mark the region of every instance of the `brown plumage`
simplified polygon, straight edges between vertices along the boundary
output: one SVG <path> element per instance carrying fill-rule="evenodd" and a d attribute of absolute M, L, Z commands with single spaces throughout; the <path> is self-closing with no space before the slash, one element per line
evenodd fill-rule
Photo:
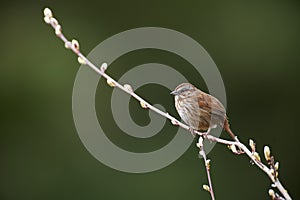
<path fill-rule="evenodd" d="M 172 93 L 175 97 L 175 106 L 178 113 L 185 123 L 186 123 L 193 129 L 201 131 L 205 131 L 209 132 L 211 128 L 214 128 L 219 125 L 219 126 L 223 127 L 226 132 L 235 140 L 236 140 L 235 136 L 229 127 L 229 123 L 227 118 L 226 111 L 224 107 L 220 101 L 216 98 L 198 89 L 190 83 L 183 83 L 178 85 Z"/>

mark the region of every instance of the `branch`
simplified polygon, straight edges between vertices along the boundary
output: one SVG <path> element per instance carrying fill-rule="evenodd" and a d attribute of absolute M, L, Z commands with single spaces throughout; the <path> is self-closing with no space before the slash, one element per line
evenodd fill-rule
<path fill-rule="evenodd" d="M 192 129 L 189 126 L 181 122 L 169 114 L 162 111 L 153 106 L 135 93 L 131 86 L 127 84 L 122 85 L 105 73 L 105 71 L 107 68 L 107 63 L 103 63 L 100 68 L 100 69 L 96 66 L 83 55 L 80 51 L 79 45 L 78 41 L 74 39 L 70 41 L 63 35 L 61 26 L 58 22 L 53 16 L 52 11 L 48 8 L 44 8 L 44 21 L 48 24 L 52 26 L 58 38 L 60 38 L 64 43 L 66 48 L 72 50 L 78 57 L 78 63 L 86 65 L 107 80 L 107 84 L 112 87 L 116 87 L 130 95 L 138 101 L 140 102 L 141 107 L 146 109 L 150 109 L 162 116 L 170 120 L 172 124 L 180 127 L 189 131 Z M 276 187 L 283 197 L 276 193 L 271 189 L 269 190 L 269 194 L 273 200 L 281 199 L 292 200 L 288 193 L 284 188 L 278 178 L 278 168 L 279 164 L 278 162 L 274 163 L 274 157 L 270 155 L 270 149 L 266 146 L 264 150 L 265 157 L 269 165 L 267 166 L 261 162 L 259 154 L 255 150 L 255 144 L 251 139 L 250 142 L 251 152 L 242 142 L 241 144 L 236 137 L 236 141 L 230 141 L 219 138 L 195 130 L 192 132 L 200 136 L 199 141 L 202 137 L 211 141 L 227 145 L 236 155 L 240 152 L 235 148 L 237 147 L 245 152 L 247 156 L 251 159 L 251 161 L 267 174 L 273 183 L 272 187 Z M 209 189 L 212 199 L 214 198 L 213 190 L 210 175 L 210 171 L 208 166 L 209 162 L 206 158 L 203 146 L 201 146 L 200 151 L 201 154 L 204 158 L 209 184 Z"/>
<path fill-rule="evenodd" d="M 197 146 L 199 149 L 199 154 L 203 157 L 204 163 L 206 170 L 209 186 L 205 185 L 203 185 L 203 189 L 209 192 L 211 196 L 211 199 L 214 200 L 215 200 L 215 196 L 214 195 L 212 183 L 210 173 L 210 160 L 207 159 L 206 154 L 204 148 L 203 142 L 203 138 L 201 135 L 198 140 Z"/>

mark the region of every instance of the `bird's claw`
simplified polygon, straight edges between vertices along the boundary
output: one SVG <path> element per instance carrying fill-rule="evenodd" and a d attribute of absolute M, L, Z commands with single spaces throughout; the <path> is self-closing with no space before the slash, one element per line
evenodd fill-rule
<path fill-rule="evenodd" d="M 235 151 L 237 152 L 234 152 L 234 154 L 239 155 L 241 155 L 245 153 L 240 147 Z"/>
<path fill-rule="evenodd" d="M 239 150 L 234 154 L 241 155 L 245 153 L 243 150 Z"/>
<path fill-rule="evenodd" d="M 189 131 L 192 135 L 194 138 L 196 135 L 195 130 L 193 128 L 189 127 Z"/>
<path fill-rule="evenodd" d="M 238 155 L 244 154 L 245 153 L 239 146 L 238 149 L 236 153 Z M 239 143 L 241 142 L 239 141 L 237 136 L 235 136 L 235 140 Z"/>

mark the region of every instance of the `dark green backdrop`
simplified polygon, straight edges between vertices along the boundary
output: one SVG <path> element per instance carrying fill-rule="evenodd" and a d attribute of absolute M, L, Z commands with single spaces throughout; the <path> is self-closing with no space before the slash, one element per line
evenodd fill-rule
<path fill-rule="evenodd" d="M 136 27 L 155 26 L 173 29 L 188 35 L 203 45 L 215 61 L 222 75 L 227 92 L 228 112 L 233 129 L 246 144 L 249 138 L 254 138 L 258 145 L 258 150 L 262 153 L 263 145 L 268 144 L 280 163 L 280 178 L 295 200 L 299 198 L 299 126 L 299 66 L 300 4 L 297 0 L 267 1 L 260 0 L 244 1 L 233 0 L 219 1 L 118 1 L 39 1 L 1 2 L 0 11 L 1 22 L 0 41 L 0 101 L 1 105 L 0 134 L 1 153 L 0 174 L 0 199 L 6 200 L 25 199 L 63 199 L 165 199 L 210 199 L 209 194 L 202 190 L 202 184 L 207 182 L 202 160 L 197 159 L 197 150 L 194 145 L 178 160 L 164 169 L 146 174 L 131 174 L 119 172 L 105 166 L 92 157 L 81 143 L 73 123 L 71 101 L 73 84 L 79 65 L 71 52 L 64 49 L 62 44 L 55 36 L 49 26 L 44 25 L 42 11 L 45 6 L 51 7 L 60 21 L 67 36 L 79 39 L 82 51 L 87 53 L 103 40 L 122 31 Z M 217 199 L 269 199 L 267 192 L 270 187 L 270 182 L 266 175 L 250 164 L 247 156 L 235 156 L 222 145 L 216 145 L 209 155 L 212 160 L 212 176 Z M 104 116 L 101 122 L 115 134 L 108 134 L 111 139 L 120 146 L 135 151 L 146 151 L 157 148 L 167 143 L 177 130 L 168 123 L 159 136 L 145 140 L 129 138 L 117 128 L 111 118 L 109 99 L 112 90 L 100 81 L 96 102 L 98 114 Z M 118 78 L 134 65 L 152 62 L 160 62 L 177 68 L 187 65 L 185 72 L 192 82 L 205 89 L 199 77 L 194 76 L 187 63 L 168 53 L 152 50 L 129 53 L 112 64 L 109 73 Z M 139 89 L 139 94 L 154 103 L 162 103 L 170 113 L 177 116 L 173 106 L 173 100 L 165 88 L 150 85 Z M 133 119 L 139 124 L 148 124 L 147 112 L 141 109 L 135 109 L 138 105 L 133 101 L 130 108 Z M 162 91 L 158 96 L 157 90 Z"/>

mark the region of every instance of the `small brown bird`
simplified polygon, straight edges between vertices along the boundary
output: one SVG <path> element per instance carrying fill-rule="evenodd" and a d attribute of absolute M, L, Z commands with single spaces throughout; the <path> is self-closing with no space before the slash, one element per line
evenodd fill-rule
<path fill-rule="evenodd" d="M 224 107 L 220 101 L 216 98 L 198 89 L 190 83 L 182 83 L 176 87 L 174 91 L 170 93 L 175 96 L 175 106 L 178 113 L 185 123 L 187 123 L 192 129 L 200 131 L 204 131 L 208 134 L 212 128 L 216 128 L 218 125 L 224 128 L 224 129 L 232 138 L 235 142 L 237 139 L 229 127 L 229 123 L 227 118 L 226 111 Z"/>

